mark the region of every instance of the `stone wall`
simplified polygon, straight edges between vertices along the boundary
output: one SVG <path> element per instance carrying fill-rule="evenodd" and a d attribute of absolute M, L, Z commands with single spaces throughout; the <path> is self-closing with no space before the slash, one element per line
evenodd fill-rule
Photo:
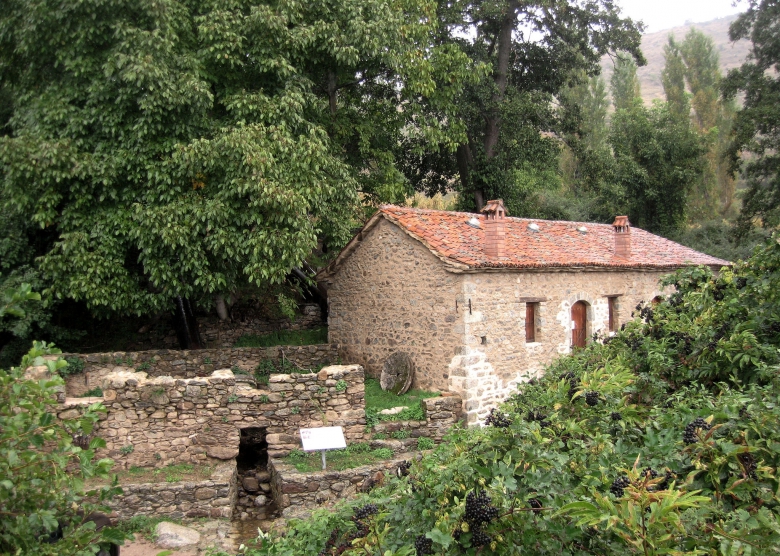
<path fill-rule="evenodd" d="M 232 368 L 236 366 L 251 374 L 259 362 L 266 359 L 281 361 L 283 357 L 303 369 L 313 369 L 336 362 L 338 358 L 337 347 L 329 344 L 302 346 L 277 346 L 266 348 L 242 348 L 187 350 L 156 350 L 136 352 L 120 352 L 85 354 L 63 354 L 62 357 L 78 357 L 85 363 L 84 372 L 66 377 L 66 389 L 68 396 L 79 396 L 101 385 L 104 377 L 112 372 L 124 372 L 136 370 L 146 372 L 148 376 L 169 376 L 177 378 L 190 378 L 207 376 L 217 369 Z"/>
<path fill-rule="evenodd" d="M 571 307 L 580 300 L 587 304 L 587 338 L 597 332 L 608 332 L 608 296 L 615 296 L 615 320 L 618 324 L 629 321 L 636 305 L 642 301 L 648 302 L 662 293 L 657 282 L 666 273 L 655 271 L 579 271 L 555 272 L 506 272 L 465 274 L 462 293 L 471 303 L 471 310 L 464 311 L 464 344 L 449 365 L 449 390 L 461 394 L 468 423 L 481 422 L 490 410 L 517 390 L 517 385 L 540 375 L 545 367 L 558 356 L 571 350 L 572 326 Z M 535 342 L 525 343 L 526 302 L 537 302 L 537 337 Z"/>
<path fill-rule="evenodd" d="M 292 321 L 285 317 L 275 318 L 268 316 L 260 307 L 243 305 L 235 307 L 231 310 L 232 319 L 223 322 L 214 314 L 198 317 L 198 325 L 201 336 L 208 348 L 230 348 L 243 335 L 261 335 L 281 330 L 304 330 L 324 326 L 325 320 L 320 308 L 316 303 L 307 303 L 299 306 L 299 315 Z M 175 349 L 179 346 L 176 334 L 170 319 L 164 319 L 147 332 L 137 334 L 129 348 L 135 351 L 162 349 Z"/>
<path fill-rule="evenodd" d="M 358 492 L 368 479 L 375 477 L 378 472 L 392 474 L 402 461 L 414 459 L 418 454 L 404 452 L 389 460 L 341 471 L 325 471 L 302 473 L 280 459 L 270 459 L 268 468 L 271 473 L 271 491 L 284 518 L 304 518 L 315 509 L 331 505 L 339 500 L 353 496 Z"/>
<path fill-rule="evenodd" d="M 215 518 L 231 518 L 236 499 L 237 486 L 235 461 L 219 463 L 208 480 L 192 482 L 131 484 L 122 484 L 123 493 L 106 502 L 113 512 L 113 516 L 125 520 L 137 515 L 174 518 L 173 519 L 206 517 Z"/>
<path fill-rule="evenodd" d="M 207 377 L 188 379 L 175 379 L 171 377 L 148 378 L 145 373 L 114 372 L 104 377 L 102 385 L 104 404 L 108 410 L 96 433 L 107 441 L 106 454 L 126 469 L 132 466 L 161 466 L 173 463 L 202 463 L 213 459 L 228 460 L 237 456 L 239 445 L 239 429 L 247 427 L 267 429 L 268 455 L 280 457 L 301 446 L 297 430 L 302 427 L 343 426 L 348 441 L 363 441 L 365 427 L 363 370 L 359 365 L 326 367 L 317 373 L 271 376 L 268 390 L 257 390 L 237 382 L 231 370 L 220 370 Z M 69 398 L 57 414 L 61 417 L 69 417 L 91 399 Z"/>
<path fill-rule="evenodd" d="M 450 360 L 462 342 L 462 311 L 456 310 L 456 301 L 461 291 L 462 276 L 446 272 L 437 258 L 419 242 L 411 238 L 396 226 L 383 219 L 367 235 L 352 255 L 348 258 L 328 286 L 329 308 L 329 341 L 338 345 L 343 360 L 363 365 L 369 376 L 378 377 L 386 359 L 395 351 L 404 351 L 411 355 L 417 367 L 413 387 L 446 390 Z"/>

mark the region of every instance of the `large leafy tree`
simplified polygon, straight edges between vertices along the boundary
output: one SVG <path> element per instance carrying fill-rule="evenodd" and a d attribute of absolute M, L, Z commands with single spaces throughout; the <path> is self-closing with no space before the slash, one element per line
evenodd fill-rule
<path fill-rule="evenodd" d="M 733 98 L 739 91 L 744 95 L 743 108 L 737 114 L 734 126 L 734 138 L 731 150 L 732 164 L 735 169 L 741 165 L 740 154 L 745 153 L 744 169 L 749 187 L 744 198 L 740 220 L 740 228 L 743 235 L 748 233 L 754 223 L 770 228 L 776 228 L 780 223 L 780 24 L 780 0 L 749 0 L 747 9 L 732 25 L 729 32 L 731 40 L 750 39 L 752 43 L 749 59 L 741 68 L 730 71 L 723 87 L 726 97 Z"/>
<path fill-rule="evenodd" d="M 459 114 L 466 127 L 467 138 L 458 145 L 454 158 L 445 154 L 414 161 L 417 172 L 410 172 L 416 187 L 431 192 L 458 183 L 463 209 L 479 208 L 487 197 L 503 197 L 513 214 L 525 213 L 523 190 L 534 180 L 550 181 L 546 176 L 557 171 L 559 144 L 550 134 L 562 131 L 563 126 L 554 107 L 554 99 L 564 88 L 599 72 L 599 60 L 604 53 L 620 50 L 628 51 L 641 62 L 639 26 L 629 19 L 620 18 L 619 10 L 611 0 L 555 0 L 521 2 L 517 0 L 456 0 L 439 3 L 440 41 L 456 45 L 473 60 L 483 63 L 489 70 L 477 83 L 470 85 L 459 99 Z"/>
<path fill-rule="evenodd" d="M 686 212 L 688 195 L 701 176 L 703 165 L 704 144 L 698 134 L 691 129 L 688 121 L 679 121 L 666 104 L 658 104 L 648 109 L 638 104 L 630 109 L 617 111 L 613 118 L 610 139 L 617 167 L 615 178 L 625 193 L 631 222 L 635 225 L 652 232 L 667 235 L 679 231 L 686 222 Z"/>
<path fill-rule="evenodd" d="M 430 44 L 434 4 L 398 0 L 359 0 L 317 3 L 242 1 L 81 2 L 7 1 L 0 17 L 0 81 L 3 85 L 3 108 L 12 107 L 0 146 L 0 175 L 6 205 L 57 237 L 39 261 L 55 295 L 82 300 L 96 313 L 149 313 L 167 309 L 175 295 L 205 300 L 250 284 L 261 286 L 280 282 L 322 240 L 326 246 L 340 246 L 348 237 L 360 191 L 376 196 L 397 194 L 398 172 L 394 170 L 393 149 L 400 133 L 452 147 L 459 139 L 458 125 L 445 128 L 441 122 L 454 121 L 447 106 L 468 71 L 464 56 L 451 47 Z M 438 117 L 418 118 L 423 106 Z"/>

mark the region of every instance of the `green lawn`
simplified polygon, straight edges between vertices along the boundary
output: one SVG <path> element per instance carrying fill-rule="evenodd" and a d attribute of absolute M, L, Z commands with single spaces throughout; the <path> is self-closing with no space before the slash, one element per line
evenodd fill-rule
<path fill-rule="evenodd" d="M 293 345 L 298 346 L 305 345 L 324 344 L 328 342 L 328 334 L 327 327 L 320 327 L 322 328 L 303 330 L 282 330 L 263 335 L 245 335 L 241 337 L 235 342 L 234 347 L 265 347 Z"/>
<path fill-rule="evenodd" d="M 338 471 L 357 467 L 393 458 L 393 451 L 388 448 L 371 449 L 370 445 L 366 443 L 357 443 L 340 450 L 329 450 L 326 455 L 327 469 Z M 308 473 L 322 471 L 321 452 L 304 452 L 300 450 L 294 450 L 283 461 L 294 466 L 300 472 Z"/>
<path fill-rule="evenodd" d="M 421 420 L 425 417 L 420 403 L 423 399 L 440 396 L 440 393 L 416 389 L 410 390 L 406 393 L 399 396 L 381 389 L 379 380 L 371 378 L 365 378 L 365 397 L 367 421 L 370 425 L 373 420 Z M 378 412 L 384 409 L 388 409 L 399 406 L 408 406 L 406 410 L 394 415 L 379 415 Z"/>

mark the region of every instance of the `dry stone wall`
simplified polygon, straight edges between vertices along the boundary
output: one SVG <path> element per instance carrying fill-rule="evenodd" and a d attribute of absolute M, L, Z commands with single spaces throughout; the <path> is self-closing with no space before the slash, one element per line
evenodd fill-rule
<path fill-rule="evenodd" d="M 304 518 L 315 509 L 334 504 L 336 501 L 354 496 L 366 482 L 371 480 L 379 473 L 385 474 L 393 473 L 402 461 L 415 459 L 416 453 L 402 453 L 389 460 L 341 471 L 324 471 L 309 473 L 301 473 L 292 466 L 278 459 L 269 460 L 269 470 L 271 474 L 271 490 L 283 517 L 288 518 Z"/>
<path fill-rule="evenodd" d="M 331 425 L 344 427 L 346 437 L 352 441 L 362 441 L 365 429 L 363 370 L 359 365 L 326 367 L 319 372 L 296 375 L 272 375 L 268 390 L 257 390 L 237 382 L 231 370 L 218 370 L 208 377 L 185 379 L 166 377 L 149 377 L 144 373 L 122 371 L 109 374 L 103 380 L 103 396 L 108 412 L 97 433 L 106 440 L 108 455 L 126 467 L 135 466 L 147 467 L 178 463 L 202 463 L 212 458 L 227 460 L 237 456 L 239 444 L 239 428 L 260 427 L 267 429 L 268 455 L 286 455 L 292 449 L 299 447 L 298 428 Z M 59 414 L 77 410 L 72 403 L 83 403 L 72 397 Z"/>
<path fill-rule="evenodd" d="M 122 519 L 128 519 L 136 515 L 143 515 L 176 519 L 208 517 L 213 518 L 231 518 L 236 499 L 237 485 L 235 461 L 219 463 L 208 480 L 194 482 L 166 483 L 122 484 L 123 494 L 116 496 L 106 503 L 113 510 L 113 516 Z"/>
<path fill-rule="evenodd" d="M 84 362 L 84 372 L 66 377 L 67 392 L 69 396 L 79 396 L 101 385 L 104 377 L 113 372 L 124 372 L 136 370 L 146 372 L 148 376 L 169 376 L 177 378 L 189 378 L 209 376 L 216 369 L 237 367 L 251 374 L 259 362 L 266 359 L 276 361 L 287 360 L 303 369 L 313 369 L 334 363 L 339 359 L 336 346 L 328 344 L 302 346 L 278 346 L 266 348 L 242 348 L 187 350 L 158 350 L 135 352 L 120 352 L 85 354 L 63 354 L 63 357 L 78 357 Z"/>

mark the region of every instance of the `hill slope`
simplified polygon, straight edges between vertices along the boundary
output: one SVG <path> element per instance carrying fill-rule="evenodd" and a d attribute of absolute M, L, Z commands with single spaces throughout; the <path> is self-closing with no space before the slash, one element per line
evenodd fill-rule
<path fill-rule="evenodd" d="M 749 52 L 750 42 L 745 40 L 734 43 L 730 42 L 728 35 L 729 25 L 739 16 L 735 15 L 702 23 L 689 24 L 653 33 L 643 35 L 641 46 L 643 52 L 648 62 L 646 66 L 639 68 L 638 74 L 641 84 L 643 101 L 648 105 L 655 99 L 665 100 L 661 79 L 661 75 L 664 65 L 664 55 L 663 50 L 669 34 L 673 34 L 678 41 L 683 39 L 692 26 L 712 37 L 720 56 L 720 65 L 724 75 L 730 69 L 738 67 L 744 62 Z M 612 61 L 609 57 L 605 57 L 602 61 L 603 76 L 608 83 L 613 70 Z"/>

